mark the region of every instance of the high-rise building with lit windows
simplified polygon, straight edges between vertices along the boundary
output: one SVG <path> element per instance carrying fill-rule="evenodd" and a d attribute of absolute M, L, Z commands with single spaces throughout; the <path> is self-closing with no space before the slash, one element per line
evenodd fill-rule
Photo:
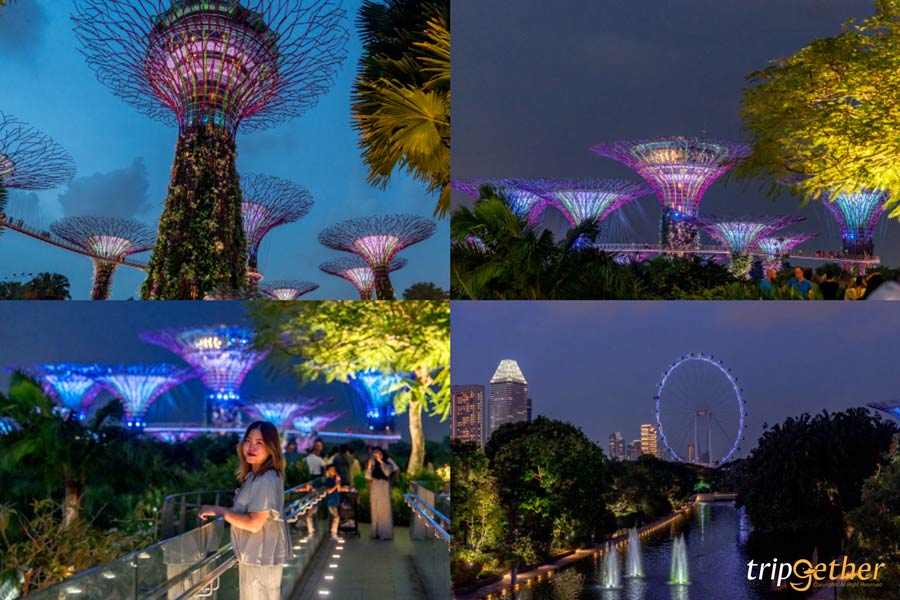
<path fill-rule="evenodd" d="M 625 443 L 623 438 L 621 432 L 615 432 L 609 435 L 609 456 L 611 460 L 624 460 L 626 457 L 626 452 Z"/>
<path fill-rule="evenodd" d="M 457 385 L 451 386 L 451 438 L 457 440 L 465 442 L 475 442 L 480 446 L 484 446 L 484 428 L 483 424 L 485 393 L 485 385 L 472 384 L 474 385 Z"/>
<path fill-rule="evenodd" d="M 489 425 L 488 437 L 501 426 L 507 423 L 526 422 L 531 420 L 531 401 L 528 395 L 528 388 L 527 381 L 515 360 L 503 359 L 499 364 L 490 382 Z"/>
<path fill-rule="evenodd" d="M 648 454 L 658 458 L 659 456 L 659 451 L 657 442 L 658 438 L 658 431 L 656 427 L 651 424 L 642 424 L 640 429 L 641 437 L 640 443 L 641 449 L 641 454 Z"/>

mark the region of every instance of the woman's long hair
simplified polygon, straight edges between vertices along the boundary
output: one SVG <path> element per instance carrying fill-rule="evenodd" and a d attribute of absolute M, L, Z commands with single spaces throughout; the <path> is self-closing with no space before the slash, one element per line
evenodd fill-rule
<path fill-rule="evenodd" d="M 247 428 L 236 449 L 239 460 L 239 464 L 236 475 L 240 483 L 244 483 L 253 468 L 246 461 L 243 451 L 243 444 L 252 430 L 259 430 L 261 434 L 268 453 L 267 461 L 261 465 L 255 476 L 259 476 L 270 470 L 275 470 L 283 479 L 286 461 L 282 452 L 278 430 L 273 423 L 265 421 L 254 421 Z"/>

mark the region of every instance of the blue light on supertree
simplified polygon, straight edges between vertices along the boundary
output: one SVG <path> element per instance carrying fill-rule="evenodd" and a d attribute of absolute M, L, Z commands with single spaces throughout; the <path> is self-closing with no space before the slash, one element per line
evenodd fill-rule
<path fill-rule="evenodd" d="M 275 425 L 282 432 L 298 418 L 325 404 L 329 399 L 318 398 L 302 398 L 273 401 L 261 401 L 244 404 L 242 408 L 251 419 L 267 421 Z"/>
<path fill-rule="evenodd" d="M 623 180 L 584 179 L 575 180 L 537 179 L 527 182 L 532 192 L 545 199 L 547 203 L 558 209 L 573 228 L 590 221 L 600 223 L 616 210 L 627 203 L 652 191 L 646 184 Z"/>
<path fill-rule="evenodd" d="M 900 420 L 900 400 L 892 400 L 894 401 L 882 402 L 875 402 L 867 404 L 868 407 L 881 411 L 899 420 Z"/>
<path fill-rule="evenodd" d="M 123 401 L 127 427 L 131 429 L 143 429 L 146 425 L 145 416 L 148 409 L 155 399 L 173 387 L 195 376 L 193 371 L 166 364 L 139 364 L 135 365 L 121 365 L 104 367 L 97 380 L 114 395 Z"/>
<path fill-rule="evenodd" d="M 0 435 L 7 435 L 22 429 L 18 422 L 14 419 L 10 417 L 0 417 Z"/>
<path fill-rule="evenodd" d="M 536 222 L 547 205 L 546 200 L 532 190 L 532 183 L 525 179 L 483 179 L 460 179 L 451 181 L 451 188 L 456 189 L 465 193 L 477 200 L 480 196 L 480 190 L 484 187 L 492 188 L 506 203 L 512 212 L 532 225 Z"/>
<path fill-rule="evenodd" d="M 168 431 L 155 431 L 150 433 L 150 435 L 163 442 L 173 444 L 186 442 L 199 435 L 200 432 L 191 431 L 166 430 Z"/>
<path fill-rule="evenodd" d="M 843 251 L 853 258 L 870 258 L 874 256 L 874 231 L 877 223 L 884 210 L 884 204 L 889 193 L 883 191 L 864 191 L 856 193 L 846 193 L 838 194 L 831 198 L 825 198 L 824 205 L 838 223 L 841 233 Z"/>
<path fill-rule="evenodd" d="M 394 422 L 396 415 L 393 399 L 396 393 L 396 387 L 404 378 L 398 374 L 385 374 L 376 370 L 358 371 L 348 382 L 364 404 L 367 425 L 369 430 L 390 430 L 394 428 Z"/>
<path fill-rule="evenodd" d="M 756 244 L 756 249 L 763 257 L 763 262 L 764 272 L 772 269 L 776 271 L 780 271 L 782 267 L 782 262 L 784 257 L 788 256 L 793 249 L 800 244 L 819 235 L 816 233 L 805 233 L 780 234 L 776 236 L 760 238 Z"/>
<path fill-rule="evenodd" d="M 297 433 L 298 449 L 302 450 L 308 447 L 315 435 L 330 423 L 344 416 L 345 412 L 330 412 L 311 415 L 304 415 L 294 418 L 291 424 L 293 431 Z"/>
<path fill-rule="evenodd" d="M 724 217 L 706 216 L 700 219 L 693 219 L 694 223 L 729 248 L 732 256 L 730 270 L 736 277 L 746 277 L 749 272 L 751 264 L 749 255 L 758 240 L 790 225 L 805 219 L 803 217 L 795 216 L 765 217 Z"/>
<path fill-rule="evenodd" d="M 99 365 L 93 364 L 58 363 L 60 364 L 41 364 L 24 370 L 40 383 L 45 394 L 57 402 L 63 410 L 64 415 L 74 412 L 80 420 L 84 419 L 85 411 L 103 388 L 97 383 L 97 378 L 101 371 Z"/>

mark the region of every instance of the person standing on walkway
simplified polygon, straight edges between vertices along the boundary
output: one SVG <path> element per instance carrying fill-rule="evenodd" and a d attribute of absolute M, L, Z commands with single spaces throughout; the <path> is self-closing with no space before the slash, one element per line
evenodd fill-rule
<path fill-rule="evenodd" d="M 324 449 L 324 445 L 321 441 L 317 440 L 310 451 L 305 460 L 311 477 L 314 478 L 318 478 L 322 476 L 324 472 L 325 462 L 321 456 Z"/>
<path fill-rule="evenodd" d="M 204 520 L 209 517 L 221 517 L 231 525 L 231 537 L 239 568 L 240 600 L 281 600 L 282 565 L 290 558 L 290 543 L 287 525 L 283 517 L 285 460 L 283 456 L 277 428 L 271 422 L 255 421 L 249 425 L 237 449 L 239 464 L 236 474 L 241 486 L 237 491 L 232 509 L 207 504 L 201 507 L 199 516 Z"/>
<path fill-rule="evenodd" d="M 331 527 L 330 534 L 332 539 L 340 542 L 344 541 L 338 535 L 338 531 L 340 520 L 339 510 L 340 502 L 340 490 L 342 483 L 341 478 L 334 464 L 327 465 L 325 473 L 325 481 L 326 503 L 331 519 Z"/>
<path fill-rule="evenodd" d="M 366 475 L 370 490 L 371 534 L 372 539 L 392 540 L 393 535 L 393 523 L 391 501 L 391 476 L 394 471 L 395 462 L 385 459 L 383 451 L 379 448 L 374 448 L 370 459 L 367 464 Z"/>
<path fill-rule="evenodd" d="M 336 468 L 343 486 L 352 486 L 353 482 L 350 476 L 350 464 L 346 455 L 349 448 L 345 445 L 341 445 L 339 448 L 339 452 L 333 459 L 332 463 Z"/>

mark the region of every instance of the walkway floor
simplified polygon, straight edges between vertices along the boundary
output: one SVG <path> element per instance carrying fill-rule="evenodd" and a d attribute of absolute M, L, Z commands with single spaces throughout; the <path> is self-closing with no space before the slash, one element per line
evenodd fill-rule
<path fill-rule="evenodd" d="M 351 600 L 375 600 L 379 599 L 404 600 L 424 600 L 427 596 L 412 563 L 412 545 L 407 528 L 395 527 L 393 541 L 370 540 L 368 524 L 360 524 L 360 537 L 344 535 L 344 543 L 326 540 L 312 565 L 302 588 L 293 595 L 291 600 L 321 600 L 328 599 Z"/>

